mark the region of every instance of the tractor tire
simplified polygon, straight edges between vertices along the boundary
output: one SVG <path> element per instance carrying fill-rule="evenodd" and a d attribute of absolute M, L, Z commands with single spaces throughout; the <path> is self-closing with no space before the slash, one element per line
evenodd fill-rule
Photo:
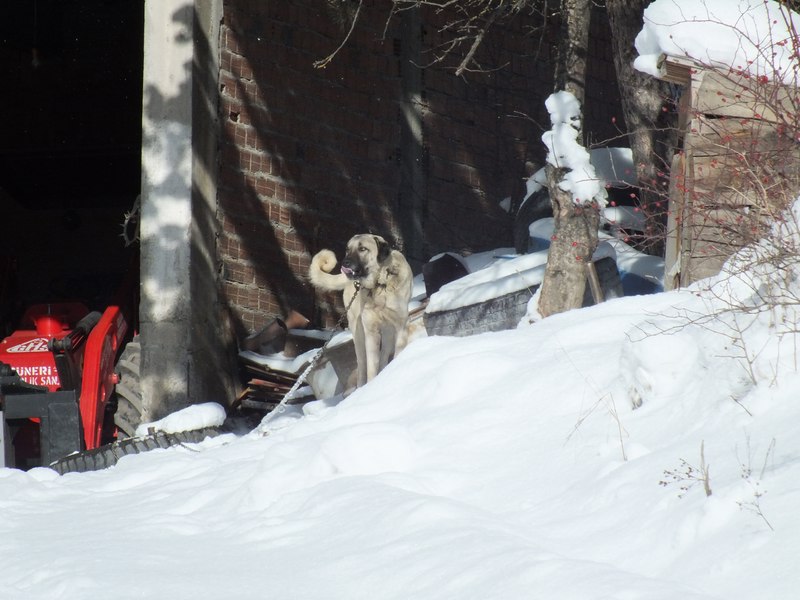
<path fill-rule="evenodd" d="M 114 422 L 119 432 L 118 438 L 135 436 L 136 429 L 142 422 L 142 417 L 144 413 L 140 384 L 141 343 L 136 335 L 125 347 L 117 364 L 116 370 L 119 380 L 115 387 L 116 410 L 114 416 Z"/>
<path fill-rule="evenodd" d="M 125 439 L 93 449 L 72 454 L 51 463 L 49 467 L 62 475 L 69 472 L 87 472 L 100 470 L 113 466 L 124 456 L 143 453 L 151 450 L 185 444 L 200 442 L 209 437 L 213 437 L 229 431 L 222 425 L 221 427 L 210 427 L 189 431 L 173 433 L 158 432 L 142 437 Z"/>

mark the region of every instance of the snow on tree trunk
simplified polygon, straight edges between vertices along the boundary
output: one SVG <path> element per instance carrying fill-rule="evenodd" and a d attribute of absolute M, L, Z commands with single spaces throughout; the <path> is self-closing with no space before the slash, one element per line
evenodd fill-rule
<path fill-rule="evenodd" d="M 581 128 L 580 104 L 570 92 L 560 91 L 550 96 L 545 103 L 551 118 L 552 128 L 543 135 L 542 139 L 548 150 L 547 161 L 548 186 L 553 207 L 555 225 L 540 295 L 538 310 L 543 317 L 582 306 L 585 289 L 587 269 L 598 242 L 599 208 L 606 205 L 606 193 L 604 185 L 598 178 L 589 160 L 589 153 L 579 140 Z"/>
<path fill-rule="evenodd" d="M 593 174 L 575 172 L 574 165 L 566 156 L 575 154 L 576 145 L 583 150 L 588 165 L 588 153 L 581 145 L 580 107 L 584 99 L 591 7 L 591 0 L 561 0 L 562 22 L 559 48 L 554 76 L 558 92 L 547 100 L 554 128 L 542 137 L 548 148 L 547 178 L 554 217 L 554 230 L 539 302 L 539 314 L 546 316 L 581 306 L 586 283 L 586 266 L 596 247 L 599 216 L 596 206 L 592 207 L 594 192 L 572 189 L 570 185 L 562 186 L 564 178 L 596 180 Z M 568 100 L 563 94 L 570 95 L 572 102 L 566 115 L 554 113 L 550 106 L 561 104 L 557 99 Z M 566 135 L 566 143 L 573 151 L 568 153 L 563 140 L 552 134 L 559 129 Z M 560 146 L 554 151 L 553 144 Z"/>

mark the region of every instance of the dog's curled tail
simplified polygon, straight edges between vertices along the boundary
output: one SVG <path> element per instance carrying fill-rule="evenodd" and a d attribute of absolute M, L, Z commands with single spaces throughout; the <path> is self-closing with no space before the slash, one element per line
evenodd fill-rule
<path fill-rule="evenodd" d="M 336 255 L 330 250 L 324 249 L 315 254 L 309 267 L 308 275 L 311 282 L 315 287 L 329 291 L 339 291 L 344 290 L 348 280 L 344 274 L 331 274 L 337 263 Z"/>

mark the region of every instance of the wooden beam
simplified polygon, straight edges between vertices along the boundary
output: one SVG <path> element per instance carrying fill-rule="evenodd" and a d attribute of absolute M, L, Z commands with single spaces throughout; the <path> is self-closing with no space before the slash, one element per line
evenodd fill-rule
<path fill-rule="evenodd" d="M 689 59 L 670 56 L 666 55 L 662 55 L 658 61 L 659 79 L 684 86 L 689 86 L 692 81 L 692 77 L 701 70 L 700 65 Z"/>

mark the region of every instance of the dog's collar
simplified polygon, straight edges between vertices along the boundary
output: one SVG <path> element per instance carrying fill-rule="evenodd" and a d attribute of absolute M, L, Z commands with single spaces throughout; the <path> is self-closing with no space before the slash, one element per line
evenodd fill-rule
<path fill-rule="evenodd" d="M 386 283 L 376 283 L 374 287 L 373 288 L 369 288 L 368 292 L 368 296 L 372 297 L 375 292 L 379 291 L 384 290 L 388 287 Z"/>

